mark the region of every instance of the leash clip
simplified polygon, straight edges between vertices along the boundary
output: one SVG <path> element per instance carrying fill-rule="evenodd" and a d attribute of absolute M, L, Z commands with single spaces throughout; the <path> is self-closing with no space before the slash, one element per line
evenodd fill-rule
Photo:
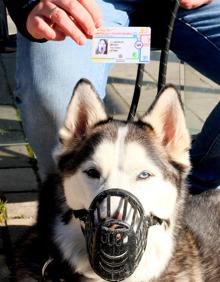
<path fill-rule="evenodd" d="M 45 276 L 47 275 L 46 271 L 48 267 L 54 260 L 53 258 L 49 257 L 49 258 L 44 264 L 42 268 L 41 274 L 42 280 L 43 281 L 45 281 Z"/>

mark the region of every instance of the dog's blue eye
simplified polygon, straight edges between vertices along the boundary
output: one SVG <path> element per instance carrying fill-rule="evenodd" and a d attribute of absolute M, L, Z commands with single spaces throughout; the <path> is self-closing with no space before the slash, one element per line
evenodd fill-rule
<path fill-rule="evenodd" d="M 93 178 L 100 178 L 100 173 L 97 169 L 93 168 L 86 170 L 83 172 L 86 173 L 88 177 Z"/>
<path fill-rule="evenodd" d="M 150 177 L 152 175 L 146 171 L 142 171 L 137 177 L 138 180 L 146 179 Z"/>

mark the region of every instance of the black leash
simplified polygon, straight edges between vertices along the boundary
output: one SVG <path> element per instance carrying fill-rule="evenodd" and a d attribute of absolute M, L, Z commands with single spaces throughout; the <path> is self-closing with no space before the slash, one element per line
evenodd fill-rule
<path fill-rule="evenodd" d="M 166 82 L 167 66 L 169 52 L 170 48 L 170 44 L 172 35 L 173 28 L 176 16 L 178 11 L 179 5 L 179 1 L 177 0 L 172 0 L 172 6 L 170 10 L 170 17 L 167 28 L 167 32 L 165 37 L 164 39 L 164 43 L 161 50 L 160 61 L 159 71 L 158 78 L 158 82 L 157 93 L 159 93 L 161 89 L 165 86 Z M 127 119 L 127 121 L 133 121 L 135 116 L 140 96 L 141 90 L 143 83 L 144 68 L 145 64 L 139 64 L 138 67 L 134 91 L 132 101 Z"/>
<path fill-rule="evenodd" d="M 179 2 L 178 0 L 174 0 L 172 4 L 174 5 L 170 11 L 170 20 L 167 28 L 167 32 L 164 43 L 164 47 L 162 49 L 160 58 L 160 62 L 158 80 L 158 84 L 157 93 L 159 93 L 161 89 L 165 86 L 166 82 L 167 66 L 168 58 L 169 54 L 170 46 L 172 35 L 175 20 L 178 10 L 179 6 Z"/>
<path fill-rule="evenodd" d="M 127 119 L 129 121 L 133 121 L 135 116 L 139 100 L 142 86 L 143 84 L 143 80 L 144 70 L 145 64 L 138 64 L 138 67 L 136 79 L 134 92 L 133 96 L 132 101 L 129 112 Z"/>

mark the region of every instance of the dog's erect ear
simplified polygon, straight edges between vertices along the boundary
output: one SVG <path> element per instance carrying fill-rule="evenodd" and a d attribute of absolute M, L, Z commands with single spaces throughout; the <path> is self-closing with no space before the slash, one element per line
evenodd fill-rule
<path fill-rule="evenodd" d="M 84 137 L 89 129 L 98 122 L 108 119 L 102 102 L 95 90 L 93 86 L 89 81 L 85 79 L 81 79 L 77 84 L 73 92 L 73 96 L 68 108 L 64 124 L 59 133 L 61 142 L 64 146 L 68 147 L 73 139 L 74 138 L 80 139 Z"/>
<path fill-rule="evenodd" d="M 180 97 L 180 95 L 174 86 L 169 85 L 162 90 L 148 111 L 141 119 L 143 122 L 148 123 L 153 127 L 160 141 L 165 148 L 172 160 L 186 167 L 190 166 L 189 158 L 190 138 L 186 125 L 185 120 L 182 104 Z"/>

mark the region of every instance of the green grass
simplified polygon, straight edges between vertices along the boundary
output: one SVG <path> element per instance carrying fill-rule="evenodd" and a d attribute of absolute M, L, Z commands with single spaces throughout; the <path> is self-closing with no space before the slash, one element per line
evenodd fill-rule
<path fill-rule="evenodd" d="M 35 159 L 34 153 L 30 145 L 28 143 L 26 146 L 27 152 L 28 150 L 28 155 L 31 159 Z"/>
<path fill-rule="evenodd" d="M 3 223 L 7 218 L 7 209 L 6 202 L 0 199 L 0 223 Z"/>

